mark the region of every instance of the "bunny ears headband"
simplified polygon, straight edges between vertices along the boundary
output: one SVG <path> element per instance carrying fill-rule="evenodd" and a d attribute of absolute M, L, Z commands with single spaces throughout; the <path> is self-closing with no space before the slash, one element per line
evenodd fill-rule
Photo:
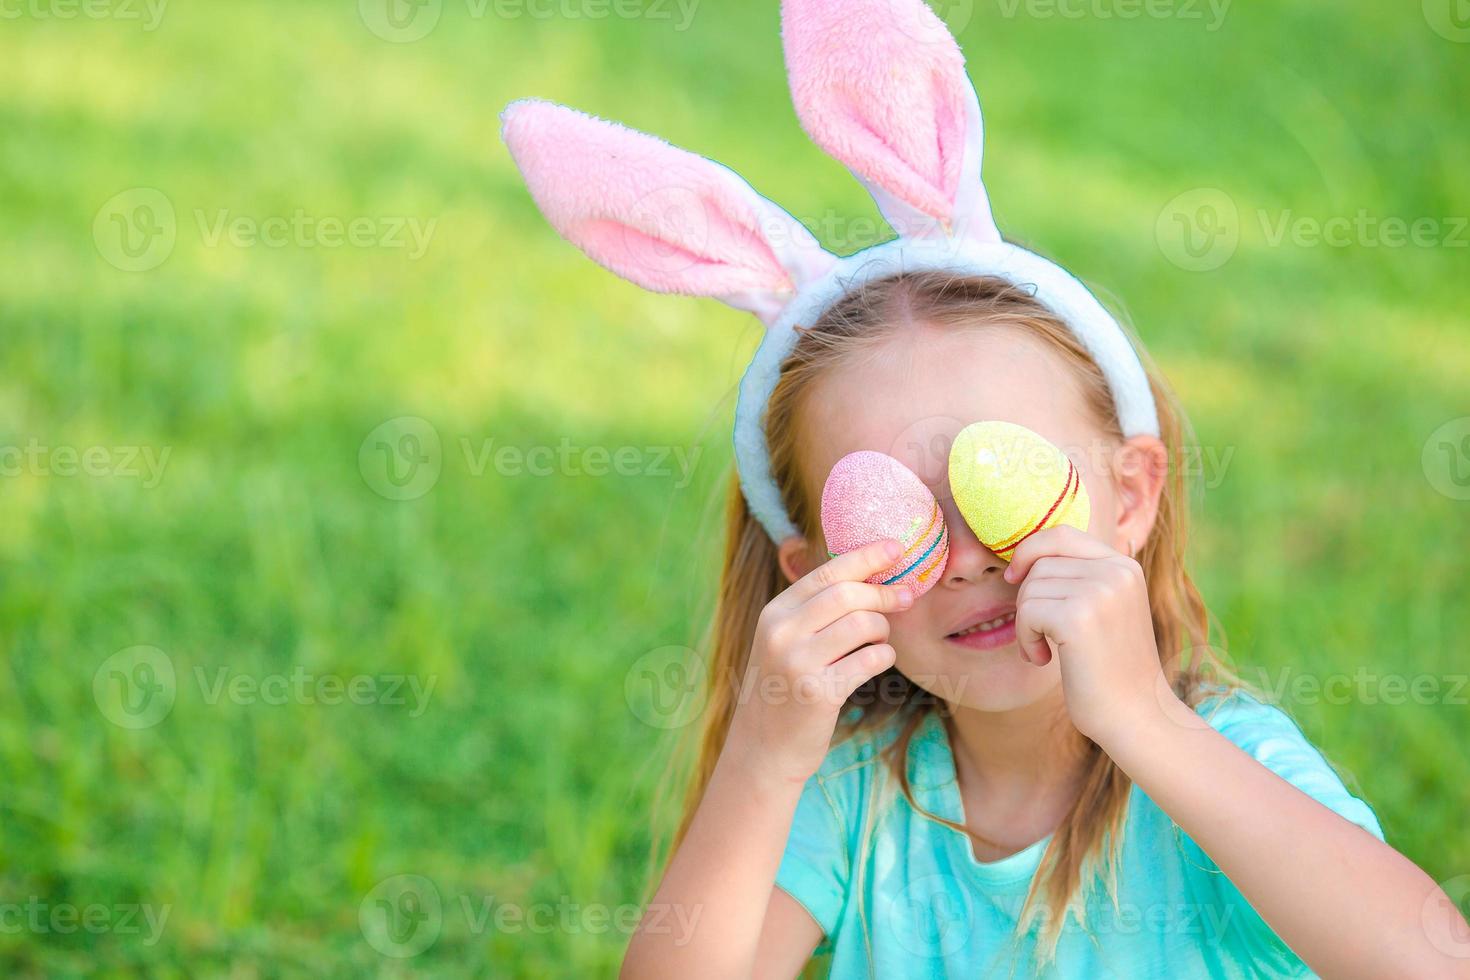
<path fill-rule="evenodd" d="M 899 237 L 842 258 L 825 251 L 803 224 L 756 192 L 732 170 L 650 136 L 541 100 L 514 101 L 502 113 L 504 139 L 540 210 L 559 233 L 611 272 L 653 291 L 715 298 L 756 315 L 767 330 L 740 384 L 733 434 L 736 464 L 747 505 L 775 543 L 800 532 L 789 518 L 771 470 L 763 417 L 784 360 L 796 343 L 798 325 L 809 325 L 856 286 L 906 272 L 945 270 L 959 274 L 997 276 L 1027 288 L 1072 330 L 1107 377 L 1123 435 L 1159 434 L 1156 408 L 1143 367 L 1126 334 L 1084 285 L 1060 266 L 1000 238 L 981 178 L 983 131 L 980 107 L 956 40 L 923 0 L 782 0 L 782 34 L 792 96 L 801 123 L 816 144 L 852 170 Z"/>

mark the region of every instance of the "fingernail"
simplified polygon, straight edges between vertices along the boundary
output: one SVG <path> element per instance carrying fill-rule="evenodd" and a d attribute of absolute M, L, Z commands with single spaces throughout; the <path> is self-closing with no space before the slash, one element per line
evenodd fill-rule
<path fill-rule="evenodd" d="M 912 592 L 908 587 L 904 586 L 899 588 L 898 593 L 898 600 L 900 605 L 907 606 L 911 604 L 914 600 L 914 596 Z"/>
<path fill-rule="evenodd" d="M 890 540 L 885 544 L 885 552 L 888 557 L 895 559 L 899 557 L 902 552 L 899 544 L 896 541 Z"/>
<path fill-rule="evenodd" d="M 1003 573 L 1003 578 L 1008 582 L 1012 581 L 1012 575 L 1014 567 L 1013 565 L 1008 565 Z"/>

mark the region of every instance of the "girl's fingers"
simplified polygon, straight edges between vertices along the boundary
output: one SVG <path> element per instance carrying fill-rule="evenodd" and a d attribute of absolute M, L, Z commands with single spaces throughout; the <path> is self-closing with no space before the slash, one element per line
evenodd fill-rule
<path fill-rule="evenodd" d="M 1118 552 L 1097 539 L 1069 525 L 1059 525 L 1040 532 L 1022 542 L 1016 549 L 1004 574 L 1006 581 L 1013 583 L 1018 582 L 1025 578 L 1033 563 L 1047 555 L 1083 559 L 1097 559 L 1117 556 Z"/>
<path fill-rule="evenodd" d="M 902 554 L 902 545 L 896 539 L 882 539 L 866 546 L 834 557 L 796 581 L 785 592 L 789 606 L 793 608 L 839 582 L 859 583 L 894 564 Z"/>
<path fill-rule="evenodd" d="M 1064 609 L 1068 598 L 1044 598 L 1028 597 L 1024 602 L 1018 603 L 1016 623 L 1018 645 L 1023 656 L 1027 661 L 1037 666 L 1046 666 L 1052 658 L 1053 651 L 1046 637 L 1054 625 L 1054 617 Z"/>
<path fill-rule="evenodd" d="M 869 609 L 860 609 L 847 614 L 815 634 L 813 648 L 818 654 L 820 663 L 824 666 L 831 665 L 861 646 L 873 643 L 882 643 L 888 639 L 890 628 L 887 616 Z"/>
<path fill-rule="evenodd" d="M 890 644 L 880 643 L 862 647 L 848 654 L 825 669 L 833 689 L 844 701 L 862 684 L 892 666 L 896 659 L 896 652 Z"/>
<path fill-rule="evenodd" d="M 1077 579 L 1040 577 L 1034 573 L 1023 584 L 1017 595 L 1018 611 L 1022 604 L 1032 599 L 1068 599 L 1078 594 L 1079 588 Z"/>
<path fill-rule="evenodd" d="M 1044 578 L 1055 579 L 1082 579 L 1092 577 L 1095 573 L 1097 559 L 1047 555 L 1033 561 L 1023 579 L 1026 583 Z"/>
<path fill-rule="evenodd" d="M 859 610 L 871 610 L 877 613 L 893 613 L 902 611 L 912 606 L 913 598 L 909 588 L 901 585 L 879 585 L 866 582 L 843 581 L 830 586 L 808 600 L 794 615 L 804 630 L 816 632 L 830 626 L 849 614 Z"/>

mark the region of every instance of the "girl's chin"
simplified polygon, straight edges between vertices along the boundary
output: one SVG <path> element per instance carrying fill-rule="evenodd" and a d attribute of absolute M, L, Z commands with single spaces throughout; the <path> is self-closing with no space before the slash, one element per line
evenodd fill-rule
<path fill-rule="evenodd" d="M 1027 706 L 1045 697 L 1060 680 L 1054 669 L 1036 667 L 1023 658 L 1016 642 L 980 652 L 945 640 L 941 649 L 924 658 L 922 663 L 899 663 L 899 669 L 917 685 L 950 704 L 983 711 L 1005 711 Z"/>

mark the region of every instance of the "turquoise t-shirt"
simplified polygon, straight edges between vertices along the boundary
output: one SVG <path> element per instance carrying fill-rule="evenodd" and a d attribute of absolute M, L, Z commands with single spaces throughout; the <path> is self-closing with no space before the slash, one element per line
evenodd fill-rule
<path fill-rule="evenodd" d="M 1043 970 L 1036 966 L 1036 932 L 1017 938 L 1016 926 L 1024 899 L 1049 837 L 995 863 L 976 861 L 967 836 L 916 813 L 903 797 L 880 750 L 897 736 L 896 724 L 881 731 L 854 736 L 834 747 L 803 791 L 775 883 L 805 907 L 826 934 L 816 953 L 830 953 L 832 977 L 1079 977 L 1092 978 L 1312 976 L 1303 962 L 1281 941 L 1207 855 L 1136 786 L 1131 791 L 1118 873 L 1116 908 L 1105 894 L 1087 903 L 1087 929 L 1068 916 L 1052 962 Z M 1284 712 L 1239 692 L 1204 703 L 1198 710 L 1222 734 L 1281 777 L 1382 840 L 1383 832 L 1369 806 L 1349 793 L 1331 767 Z M 932 710 L 918 727 L 909 748 L 908 761 L 913 797 L 927 810 L 962 823 L 963 813 L 947 731 Z"/>

